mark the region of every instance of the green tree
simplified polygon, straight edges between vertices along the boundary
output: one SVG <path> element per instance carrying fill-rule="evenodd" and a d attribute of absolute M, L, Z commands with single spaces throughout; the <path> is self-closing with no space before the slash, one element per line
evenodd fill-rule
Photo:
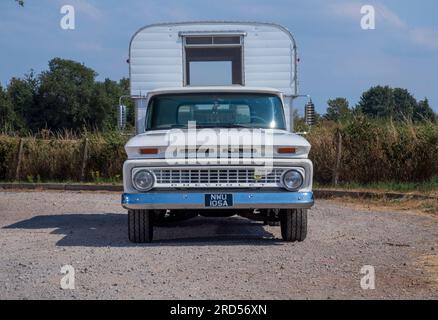
<path fill-rule="evenodd" d="M 38 81 L 35 77 L 32 70 L 30 73 L 26 75 L 24 79 L 12 78 L 8 86 L 7 91 L 8 97 L 12 105 L 16 115 L 16 122 L 15 127 L 22 130 L 28 129 L 36 108 L 36 96 L 38 88 Z"/>
<path fill-rule="evenodd" d="M 15 129 L 16 115 L 12 107 L 12 105 L 6 93 L 0 83 L 0 130 L 6 131 L 13 130 Z"/>
<path fill-rule="evenodd" d="M 95 84 L 91 101 L 92 109 L 92 115 L 95 119 L 95 122 L 99 129 L 108 130 L 116 128 L 117 122 L 117 104 L 120 96 L 125 94 L 122 87 L 116 82 L 106 78 L 104 82 L 98 82 Z"/>
<path fill-rule="evenodd" d="M 393 109 L 393 113 L 392 115 L 396 120 L 413 119 L 414 114 L 414 110 L 417 106 L 417 102 L 415 98 L 410 94 L 408 90 L 399 88 L 394 88 L 396 89 L 392 89 L 393 93 L 394 104 Z"/>
<path fill-rule="evenodd" d="M 123 95 L 129 95 L 129 80 L 124 78 L 118 82 L 107 79 L 102 82 L 95 82 L 96 72 L 80 63 L 73 61 L 56 58 L 49 61 L 49 70 L 43 72 L 36 77 L 32 71 L 22 79 L 12 78 L 9 84 L 6 95 L 2 102 L 2 123 L 13 121 L 13 127 L 17 130 L 25 131 L 29 130 L 34 132 L 44 129 L 58 130 L 69 129 L 80 131 L 85 128 L 89 130 L 110 130 L 115 128 L 117 123 L 117 108 L 119 97 Z M 135 113 L 131 103 L 128 99 L 129 112 L 128 117 L 129 123 L 134 123 Z"/>
<path fill-rule="evenodd" d="M 351 111 L 349 107 L 349 103 L 347 99 L 345 98 L 338 97 L 338 98 L 330 100 L 326 103 L 328 104 L 327 112 L 324 116 L 325 120 L 338 121 L 343 120 L 351 115 Z"/>
<path fill-rule="evenodd" d="M 94 87 L 95 83 L 96 72 L 80 63 L 73 61 L 56 58 L 49 61 L 49 70 L 42 73 L 39 78 L 40 84 L 38 92 L 38 104 L 37 113 L 33 115 L 33 122 L 30 127 L 34 130 L 46 127 L 53 130 L 66 129 L 80 130 L 83 128 L 100 128 L 99 123 L 96 122 L 96 112 L 100 111 L 93 110 L 91 103 L 95 91 Z"/>
<path fill-rule="evenodd" d="M 372 117 L 387 118 L 392 118 L 398 120 L 412 119 L 414 115 L 414 111 L 417 105 L 415 98 L 405 89 L 397 88 L 393 89 L 388 86 L 376 86 L 363 93 L 357 108 L 364 114 Z"/>
<path fill-rule="evenodd" d="M 427 98 L 425 98 L 425 99 L 418 102 L 414 111 L 414 120 L 419 121 L 425 121 L 423 120 L 435 122 L 437 118 L 437 116 L 431 107 L 430 108 L 429 102 Z"/>
<path fill-rule="evenodd" d="M 377 86 L 370 89 L 362 94 L 358 107 L 363 114 L 374 117 L 388 117 L 392 115 L 394 110 L 394 100 L 393 93 L 391 88 L 387 86 L 383 87 L 381 86 Z"/>

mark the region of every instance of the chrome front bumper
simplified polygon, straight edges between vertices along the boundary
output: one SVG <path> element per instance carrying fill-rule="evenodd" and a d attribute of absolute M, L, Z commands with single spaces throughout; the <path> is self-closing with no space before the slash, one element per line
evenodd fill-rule
<path fill-rule="evenodd" d="M 314 204 L 314 197 L 312 192 L 255 192 L 251 193 L 245 192 L 240 192 L 212 191 L 211 193 L 225 193 L 233 195 L 233 206 L 224 208 L 206 208 L 205 203 L 205 195 L 210 193 L 206 192 L 192 193 L 170 193 L 164 192 L 160 193 L 154 192 L 139 194 L 126 193 L 122 195 L 122 206 L 126 209 L 165 209 L 170 210 L 193 209 L 273 209 L 283 209 L 306 208 L 311 208 Z"/>

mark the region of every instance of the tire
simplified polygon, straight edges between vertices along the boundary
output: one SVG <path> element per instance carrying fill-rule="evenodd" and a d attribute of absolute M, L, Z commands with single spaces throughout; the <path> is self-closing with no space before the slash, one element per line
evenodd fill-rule
<path fill-rule="evenodd" d="M 153 238 L 153 213 L 146 210 L 128 210 L 128 230 L 129 240 L 134 243 L 148 243 L 152 242 Z"/>
<path fill-rule="evenodd" d="M 291 209 L 289 210 L 285 210 L 280 213 L 281 219 L 281 232 L 283 240 L 289 242 L 301 242 L 305 240 L 307 236 L 307 209 Z"/>

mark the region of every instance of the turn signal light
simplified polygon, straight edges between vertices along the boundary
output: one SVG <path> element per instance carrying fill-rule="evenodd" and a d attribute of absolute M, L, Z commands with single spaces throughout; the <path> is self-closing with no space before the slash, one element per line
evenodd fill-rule
<path fill-rule="evenodd" d="M 296 148 L 290 147 L 286 147 L 282 148 L 279 148 L 278 151 L 279 154 L 292 154 L 296 153 Z"/>
<path fill-rule="evenodd" d="M 140 149 L 140 154 L 145 155 L 155 155 L 159 153 L 159 150 L 155 148 L 142 148 L 144 149 Z"/>

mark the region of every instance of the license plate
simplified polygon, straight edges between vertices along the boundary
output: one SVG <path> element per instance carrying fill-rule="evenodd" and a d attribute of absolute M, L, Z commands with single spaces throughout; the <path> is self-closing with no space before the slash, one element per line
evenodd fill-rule
<path fill-rule="evenodd" d="M 231 194 L 206 194 L 205 197 L 205 205 L 206 207 L 215 208 L 219 208 L 232 207 L 233 205 L 233 195 Z"/>

